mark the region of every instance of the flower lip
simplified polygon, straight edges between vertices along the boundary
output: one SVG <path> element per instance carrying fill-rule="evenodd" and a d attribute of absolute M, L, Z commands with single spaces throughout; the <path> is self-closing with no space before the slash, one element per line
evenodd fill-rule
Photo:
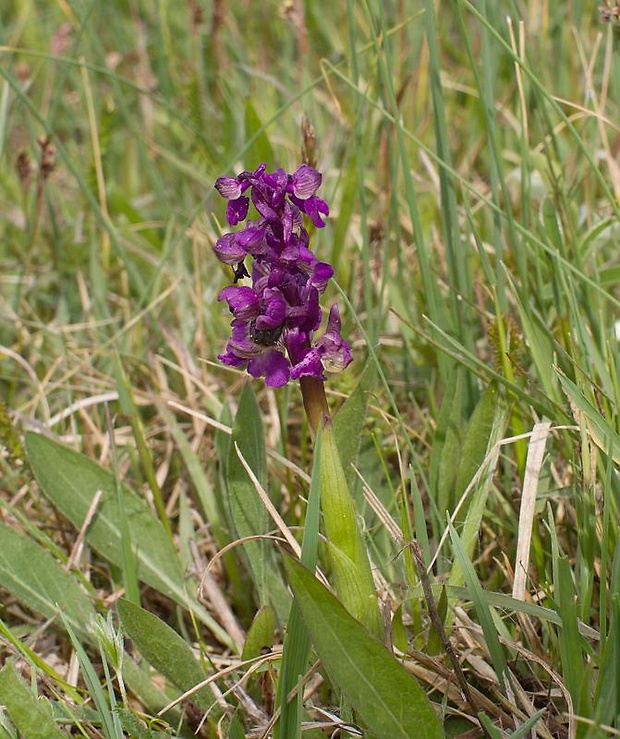
<path fill-rule="evenodd" d="M 273 349 L 251 360 L 248 364 L 248 371 L 252 376 L 257 377 L 265 376 L 265 383 L 271 387 L 280 387 L 286 385 L 291 375 L 290 364 L 287 358 L 278 350 Z"/>

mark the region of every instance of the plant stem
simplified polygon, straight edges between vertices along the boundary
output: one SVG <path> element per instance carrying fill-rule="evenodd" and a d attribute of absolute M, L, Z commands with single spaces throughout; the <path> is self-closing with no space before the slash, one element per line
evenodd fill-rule
<path fill-rule="evenodd" d="M 308 376 L 304 376 L 300 378 L 300 384 L 304 406 L 309 423 L 315 437 L 318 431 L 330 418 L 329 410 L 326 398 L 324 384 L 321 380 Z"/>

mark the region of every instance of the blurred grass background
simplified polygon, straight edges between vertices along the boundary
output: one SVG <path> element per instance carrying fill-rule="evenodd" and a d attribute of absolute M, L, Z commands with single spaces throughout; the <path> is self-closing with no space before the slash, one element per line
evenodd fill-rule
<path fill-rule="evenodd" d="M 531 429 L 540 421 L 551 424 L 534 482 L 527 602 L 545 605 L 561 618 L 523 623 L 514 604 L 492 614 L 501 639 L 523 644 L 546 668 L 513 650 L 511 660 L 533 712 L 545 703 L 541 736 L 606 735 L 620 730 L 620 591 L 618 441 L 619 235 L 618 27 L 613 5 L 554 0 L 505 1 L 267 2 L 6 0 L 0 9 L 0 392 L 2 403 L 2 523 L 33 536 L 58 558 L 69 554 L 76 535 L 39 495 L 19 447 L 21 430 L 46 430 L 98 461 L 166 511 L 164 518 L 186 569 L 199 553 L 208 559 L 236 537 L 204 513 L 224 506 L 223 443 L 213 425 L 230 423 L 246 378 L 215 361 L 226 340 L 229 319 L 216 296 L 231 277 L 210 252 L 224 222 L 224 204 L 212 187 L 216 177 L 266 164 L 293 170 L 300 163 L 304 115 L 314 128 L 323 196 L 332 208 L 327 228 L 313 234 L 313 250 L 335 266 L 337 285 L 327 300 L 338 300 L 357 361 L 347 372 L 330 380 L 327 392 L 337 408 L 363 378 L 368 399 L 357 469 L 406 538 L 417 536 L 437 583 L 462 586 L 464 565 L 447 537 L 446 512 L 453 515 L 484 591 L 512 594 Z M 416 575 L 353 475 L 372 559 L 388 585 L 399 649 L 436 653 Z M 296 387 L 274 393 L 255 383 L 270 451 L 310 470 L 311 452 Z M 257 607 L 246 566 L 240 558 L 219 573 L 221 587 L 244 630 L 251 625 Z M 291 527 L 303 522 L 298 478 L 270 456 L 269 491 Z M 455 633 L 454 639 L 474 683 L 499 700 L 488 683 L 492 651 Z M 40 623 L 4 582 L 0 616 L 26 642 Z M 94 555 L 84 566 L 104 613 L 118 582 Z M 188 623 L 163 596 L 147 591 L 142 604 L 182 631 Z M 69 641 L 55 623 L 54 649 L 68 665 Z M 241 707 L 229 734 L 253 724 Z M 449 590 L 450 609 L 472 598 Z M 98 735 L 98 724 L 82 717 L 85 735 Z"/>

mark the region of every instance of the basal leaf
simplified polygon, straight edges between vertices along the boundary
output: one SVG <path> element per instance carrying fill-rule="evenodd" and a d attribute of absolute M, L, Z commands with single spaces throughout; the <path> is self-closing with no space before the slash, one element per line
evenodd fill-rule
<path fill-rule="evenodd" d="M 351 703 L 360 718 L 378 739 L 433 739 L 443 737 L 441 724 L 428 698 L 413 676 L 394 657 L 381 642 L 371 635 L 360 622 L 353 618 L 338 601 L 314 576 L 311 572 L 295 561 L 286 557 L 285 568 L 305 623 L 318 654 L 332 679 Z"/>
<path fill-rule="evenodd" d="M 52 556 L 37 543 L 4 524 L 0 524 L 0 585 L 13 594 L 21 603 L 46 618 L 54 617 L 60 609 L 76 631 L 83 632 L 94 617 L 95 611 L 86 593 L 82 590 L 74 576 L 67 572 L 63 568 Z"/>
<path fill-rule="evenodd" d="M 178 633 L 155 615 L 123 598 L 116 606 L 124 631 L 133 641 L 145 659 L 175 685 L 183 691 L 189 690 L 204 680 L 207 676 L 188 644 Z M 214 702 L 213 694 L 207 689 L 203 688 L 195 693 L 190 699 L 204 710 L 208 710 Z"/>
<path fill-rule="evenodd" d="M 0 703 L 5 706 L 8 714 L 21 736 L 31 739 L 63 739 L 66 735 L 58 728 L 49 711 L 45 710 L 46 701 L 35 698 L 24 682 L 19 677 L 11 665 L 6 665 L 0 672 Z"/>
<path fill-rule="evenodd" d="M 89 545 L 112 564 L 122 567 L 122 523 L 120 519 L 115 479 L 112 474 L 90 459 L 40 434 L 28 433 L 26 437 L 26 451 L 34 473 L 44 494 L 78 530 L 82 527 L 95 494 L 102 490 L 101 499 L 86 534 Z M 233 646 L 229 636 L 198 602 L 188 594 L 178 556 L 160 521 L 155 517 L 144 500 L 122 485 L 123 509 L 131 528 L 131 543 L 138 561 L 138 577 L 145 583 L 174 599 L 178 603 L 190 608 L 224 645 Z"/>
<path fill-rule="evenodd" d="M 274 640 L 274 633 L 276 626 L 276 617 L 274 611 L 270 606 L 261 606 L 257 612 L 248 631 L 244 645 L 241 659 L 246 660 L 257 657 L 261 654 L 262 648 L 272 645 Z"/>
<path fill-rule="evenodd" d="M 333 429 L 329 424 L 322 429 L 320 456 L 318 463 L 321 487 L 321 505 L 335 583 L 335 588 L 342 602 L 352 615 L 361 620 L 377 637 L 383 634 L 383 623 L 377 602 L 375 587 L 365 542 L 359 528 L 356 510 L 340 460 L 338 446 Z"/>

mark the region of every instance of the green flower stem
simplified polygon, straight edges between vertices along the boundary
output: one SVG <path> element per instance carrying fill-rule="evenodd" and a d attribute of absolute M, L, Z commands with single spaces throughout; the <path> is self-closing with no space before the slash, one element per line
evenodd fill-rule
<path fill-rule="evenodd" d="M 302 394 L 303 402 L 307 417 L 314 436 L 318 433 L 318 430 L 324 426 L 326 420 L 330 418 L 329 410 L 326 397 L 324 384 L 321 380 L 308 376 L 304 376 L 299 379 Z"/>

